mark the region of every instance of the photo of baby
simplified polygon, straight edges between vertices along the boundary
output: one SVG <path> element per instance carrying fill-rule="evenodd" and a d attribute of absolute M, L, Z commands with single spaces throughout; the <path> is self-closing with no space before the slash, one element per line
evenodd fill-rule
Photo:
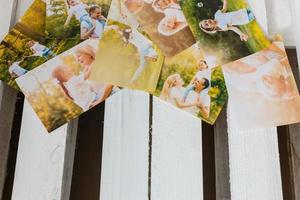
<path fill-rule="evenodd" d="M 139 28 L 147 33 L 153 42 L 157 44 L 165 56 L 170 57 L 175 55 L 194 44 L 195 40 L 189 28 L 185 17 L 181 9 L 181 8 L 176 0 L 116 0 L 115 9 L 122 18 L 126 19 L 127 17 L 132 18 L 132 16 L 136 19 L 139 25 Z"/>
<path fill-rule="evenodd" d="M 42 42 L 45 35 L 45 30 L 46 4 L 41 0 L 35 0 L 34 2 L 25 13 L 18 22 L 3 39 L 0 44 L 0 80 L 17 89 L 19 89 L 14 79 L 25 74 L 32 69 L 38 66 L 42 63 L 49 59 L 54 55 L 51 50 L 40 44 L 38 41 Z"/>
<path fill-rule="evenodd" d="M 160 78 L 154 95 L 178 108 L 187 112 L 194 116 L 199 117 L 210 124 L 214 124 L 214 123 L 221 111 L 228 98 L 224 79 L 221 67 L 212 67 L 208 65 L 203 54 L 196 44 L 172 58 L 166 58 L 164 64 Z"/>
<path fill-rule="evenodd" d="M 164 58 L 164 57 L 155 44 L 134 28 L 118 22 L 109 20 L 103 36 L 100 41 L 99 47 L 95 61 L 92 66 L 91 80 L 100 82 L 111 83 L 118 86 L 149 91 L 154 91 L 158 80 Z"/>
<path fill-rule="evenodd" d="M 91 66 L 94 61 L 98 44 L 98 39 L 89 39 L 84 42 L 43 64 L 37 68 L 16 79 L 17 83 L 31 105 L 49 132 L 50 132 L 86 111 L 102 102 L 119 89 L 113 85 L 100 83 L 90 80 L 91 72 Z"/>
<path fill-rule="evenodd" d="M 275 126 L 279 126 L 285 124 L 295 123 L 300 121 L 300 115 L 298 111 L 300 107 L 300 98 L 295 80 L 282 41 L 274 40 L 270 46 L 257 53 L 228 64 L 222 66 L 226 82 L 231 104 L 235 106 L 231 108 L 231 114 L 239 119 L 237 124 L 240 129 L 255 128 L 261 128 Z"/>
<path fill-rule="evenodd" d="M 179 2 L 192 31 L 207 57 L 214 57 L 215 65 L 222 65 L 239 59 L 257 52 L 269 46 L 270 45 L 270 41 L 262 29 L 257 22 L 253 13 L 246 0 L 187 0 Z"/>

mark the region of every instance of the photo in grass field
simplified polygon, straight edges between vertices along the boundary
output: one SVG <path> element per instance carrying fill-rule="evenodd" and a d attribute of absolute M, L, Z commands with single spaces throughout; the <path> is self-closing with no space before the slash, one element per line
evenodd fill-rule
<path fill-rule="evenodd" d="M 153 42 L 156 43 L 166 57 L 170 57 L 175 55 L 179 53 L 185 49 L 191 46 L 196 42 L 190 29 L 188 25 L 185 17 L 177 1 L 178 0 L 116 0 L 115 9 L 123 19 L 130 18 L 135 18 L 139 25 L 140 29 L 147 33 Z"/>
<path fill-rule="evenodd" d="M 51 60 L 32 70 L 26 74 L 16 79 L 17 82 L 21 90 L 48 131 L 50 132 L 71 120 L 77 117 L 84 112 L 95 106 L 103 101 L 119 89 L 110 84 L 104 84 L 89 80 L 91 73 L 91 66 L 95 59 L 95 56 L 98 45 L 98 39 L 89 39 L 74 47 Z"/>
<path fill-rule="evenodd" d="M 112 0 L 46 0 L 47 6 L 46 29 L 46 38 L 45 45 L 53 50 L 57 55 L 73 47 L 83 41 L 90 38 L 100 38 L 103 33 L 106 20 L 110 6 Z"/>
<path fill-rule="evenodd" d="M 180 3 L 182 9 L 193 33 L 200 46 L 205 53 L 208 60 L 206 60 L 216 66 L 234 61 L 259 51 L 269 46 L 270 42 L 268 38 L 258 23 L 246 0 L 181 0 Z"/>
<path fill-rule="evenodd" d="M 202 52 L 199 48 L 197 43 L 179 54 L 171 58 L 166 58 L 164 64 L 158 84 L 154 95 L 180 109 L 194 116 L 198 117 L 211 124 L 215 124 L 214 123 L 221 111 L 228 98 L 225 82 L 221 67 L 213 67 L 208 65 Z"/>
<path fill-rule="evenodd" d="M 225 78 L 227 88 L 230 98 L 230 104 L 232 105 L 230 109 L 231 117 L 236 123 L 236 127 L 242 130 L 254 128 L 261 128 L 278 126 L 300 122 L 300 115 L 299 111 L 300 107 L 300 98 L 296 83 L 282 41 L 274 41 L 269 47 L 249 56 L 222 66 Z"/>
<path fill-rule="evenodd" d="M 134 28 L 116 21 L 108 20 L 108 24 L 105 29 L 105 31 L 100 41 L 98 50 L 96 55 L 96 59 L 92 66 L 91 80 L 107 83 L 123 87 L 148 91 L 154 91 L 156 87 L 159 76 L 164 59 L 163 55 L 156 45 L 151 40 Z"/>
<path fill-rule="evenodd" d="M 35 0 L 18 22 L 9 32 L 0 43 L 0 80 L 17 89 L 18 89 L 15 79 L 16 78 L 26 73 L 46 61 L 50 57 L 43 56 L 37 52 L 32 48 L 33 45 L 42 47 L 46 49 L 47 48 L 39 43 L 44 43 L 45 30 L 46 4 L 41 0 Z M 49 54 L 51 53 L 49 50 Z"/>

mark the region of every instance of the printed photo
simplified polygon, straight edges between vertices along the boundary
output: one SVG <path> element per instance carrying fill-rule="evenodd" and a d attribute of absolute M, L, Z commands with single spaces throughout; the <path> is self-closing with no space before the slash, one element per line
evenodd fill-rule
<path fill-rule="evenodd" d="M 109 84 L 104 84 L 89 80 L 91 73 L 91 66 L 95 59 L 98 43 L 98 39 L 89 39 L 49 61 L 43 64 L 39 67 L 27 73 L 16 80 L 20 88 L 48 131 L 50 132 L 71 120 L 77 117 L 82 113 L 93 107 L 103 101 L 119 89 Z"/>
<path fill-rule="evenodd" d="M 137 21 L 141 29 L 148 34 L 152 41 L 157 44 L 165 56 L 170 57 L 175 55 L 179 53 L 187 48 L 191 46 L 196 42 L 186 20 L 186 19 L 180 7 L 178 2 L 175 0 L 117 0 L 115 11 L 116 10 L 122 18 L 132 17 L 133 16 Z"/>
<path fill-rule="evenodd" d="M 99 38 L 102 36 L 106 22 L 106 18 L 111 4 L 111 0 L 46 0 L 47 4 L 46 30 L 47 34 L 46 39 L 46 46 L 53 49 L 53 50 L 57 55 L 73 47 L 78 44 L 84 40 L 91 38 Z"/>
<path fill-rule="evenodd" d="M 204 120 L 210 124 L 214 124 L 228 98 L 224 78 L 221 67 L 210 67 L 205 60 L 202 52 L 199 48 L 197 44 L 196 44 L 172 58 L 166 58 L 164 64 L 160 78 L 154 95 L 178 108 Z"/>
<path fill-rule="evenodd" d="M 182 0 L 180 3 L 182 9 L 193 33 L 201 48 L 209 59 L 207 62 L 211 62 L 215 66 L 225 64 L 239 59 L 257 52 L 269 46 L 270 45 L 270 41 L 258 23 L 246 0 Z"/>
<path fill-rule="evenodd" d="M 108 25 L 100 41 L 99 48 L 96 55 L 96 59 L 92 66 L 91 80 L 99 82 L 110 83 L 114 85 L 135 89 L 150 91 L 155 91 L 156 86 L 164 59 L 164 57 L 156 45 L 149 39 L 137 30 L 137 29 L 118 22 L 109 20 Z"/>
<path fill-rule="evenodd" d="M 17 89 L 18 89 L 15 79 L 16 78 L 25 74 L 32 69 L 38 66 L 50 58 L 53 53 L 52 51 L 40 43 L 44 43 L 45 30 L 46 4 L 41 0 L 35 0 L 34 2 L 25 13 L 18 22 L 10 31 L 0 43 L 0 80 Z"/>
<path fill-rule="evenodd" d="M 232 106 L 231 113 L 237 121 L 237 126 L 241 129 L 260 128 L 277 126 L 300 122 L 300 115 L 299 111 L 300 107 L 300 98 L 296 83 L 285 51 L 283 42 L 279 40 L 273 41 L 270 46 L 257 53 L 228 64 L 224 65 L 223 69 L 230 100 Z"/>

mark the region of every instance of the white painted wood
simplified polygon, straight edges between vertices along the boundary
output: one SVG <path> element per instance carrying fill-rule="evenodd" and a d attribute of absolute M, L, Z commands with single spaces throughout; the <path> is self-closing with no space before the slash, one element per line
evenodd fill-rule
<path fill-rule="evenodd" d="M 44 127 L 32 109 L 28 102 L 25 102 L 23 114 L 23 118 L 21 130 L 15 173 L 14 186 L 13 188 L 12 199 L 17 200 L 55 199 L 60 199 L 64 164 L 64 157 L 66 145 L 67 129 L 66 125 L 58 129 L 51 134 L 48 134 Z"/>
<path fill-rule="evenodd" d="M 290 0 L 291 2 L 291 6 L 292 10 L 291 11 L 293 14 L 293 24 L 294 30 L 293 34 L 295 39 L 295 43 L 298 54 L 297 55 L 298 59 L 298 63 L 300 63 L 300 22 L 299 24 L 300 16 L 300 1 L 298 0 Z"/>
<path fill-rule="evenodd" d="M 153 103 L 153 111 L 152 156 L 151 199 L 156 200 L 165 200 L 169 199 L 176 200 L 199 200 L 203 199 L 202 157 L 202 143 L 201 120 L 198 119 L 184 112 L 170 106 L 155 97 Z"/>
<path fill-rule="evenodd" d="M 149 95 L 143 92 L 123 90 L 106 101 L 105 113 L 103 146 L 101 187 L 100 198 L 102 200 L 148 200 L 148 154 L 149 132 Z"/>
<path fill-rule="evenodd" d="M 5 36 L 8 32 L 10 27 L 14 22 L 15 16 L 15 8 L 17 1 L 18 0 L 8 0 L 10 1 L 4 0 L 0 0 L 0 11 L 1 19 L 0 37 L 1 42 Z"/>
<path fill-rule="evenodd" d="M 292 2 L 294 0 L 266 0 L 266 7 L 267 11 L 268 25 L 269 33 L 272 34 L 277 34 L 279 33 L 283 35 L 284 39 L 285 45 L 289 47 L 295 47 L 296 45 L 296 41 L 293 33 L 296 31 L 295 23 L 293 19 L 293 7 Z"/>
<path fill-rule="evenodd" d="M 55 199 L 61 199 L 61 194 L 68 196 L 62 189 L 69 190 L 65 185 L 69 185 L 70 180 L 64 180 L 64 185 L 62 185 L 64 177 L 68 176 L 64 172 L 64 166 L 67 155 L 65 155 L 66 148 L 71 148 L 66 152 L 70 154 L 71 161 L 74 155 L 71 151 L 75 150 L 69 146 L 75 145 L 74 136 L 75 135 L 69 136 L 73 138 L 73 143 L 68 142 L 68 146 L 66 146 L 68 134 L 67 133 L 67 125 L 60 128 L 50 134 L 46 131 L 44 127 L 27 101 L 24 106 L 22 122 L 17 159 L 15 173 L 14 185 L 12 195 L 12 199 L 17 200 Z M 23 15 L 23 14 L 34 0 L 23 0 L 18 2 L 17 9 L 17 14 L 18 18 Z M 72 168 L 68 168 L 69 172 L 72 173 Z"/>
<path fill-rule="evenodd" d="M 232 105 L 229 98 L 228 109 L 227 108 L 228 130 L 229 156 L 230 170 L 231 196 L 232 200 L 282 200 L 282 189 L 280 169 L 279 153 L 276 127 L 257 130 L 240 131 L 236 129 L 238 121 L 231 116 L 231 109 Z M 254 9 L 261 8 L 259 9 L 265 8 L 264 1 L 258 0 L 251 0 L 249 2 Z M 263 13 L 255 13 L 258 19 L 266 21 L 266 15 Z M 272 12 L 268 11 L 268 15 L 272 15 L 267 19 L 271 20 L 278 16 L 280 17 L 280 13 L 276 15 Z M 270 27 L 274 26 L 275 21 L 270 22 Z"/>

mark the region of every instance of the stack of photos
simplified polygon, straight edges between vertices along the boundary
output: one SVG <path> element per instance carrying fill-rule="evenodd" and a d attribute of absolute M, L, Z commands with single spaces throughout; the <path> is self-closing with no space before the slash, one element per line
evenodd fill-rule
<path fill-rule="evenodd" d="M 203 53 L 197 44 L 196 44 L 172 58 L 166 58 L 164 64 L 155 94 L 154 95 L 167 102 L 187 112 L 196 117 L 199 117 L 210 124 L 213 124 L 216 120 L 228 98 L 224 78 L 221 67 L 208 66 Z"/>
<path fill-rule="evenodd" d="M 260 27 L 246 0 L 84 0 L 35 0 L 30 8 L 0 44 L 0 79 L 17 89 L 21 89 L 46 128 L 50 132 L 78 116 L 103 101 L 123 87 L 147 91 L 169 104 L 205 121 L 213 125 L 229 97 L 231 116 L 239 129 L 247 129 L 268 127 L 300 122 L 300 95 L 284 47 L 281 36 L 277 35 L 270 37 Z"/>
<path fill-rule="evenodd" d="M 89 39 L 84 42 L 43 64 L 39 67 L 29 72 L 25 75 L 20 77 L 16 80 L 22 91 L 48 131 L 50 132 L 71 120 L 79 116 L 79 115 L 103 101 L 119 89 L 110 84 L 103 84 L 89 80 L 91 73 L 91 66 L 94 61 L 98 44 L 98 39 Z"/>
<path fill-rule="evenodd" d="M 45 28 L 46 8 L 46 4 L 41 0 L 35 0 L 34 2 L 18 22 L 10 31 L 0 43 L 0 80 L 17 89 L 18 89 L 17 85 L 15 81 L 16 78 L 25 74 L 32 69 L 38 66 L 47 60 L 52 52 L 49 48 L 49 55 L 44 56 L 35 51 L 35 47 L 38 46 L 46 51 L 46 47 L 40 44 L 40 42 L 43 42 L 45 37 Z"/>
<path fill-rule="evenodd" d="M 1 72 L 0 79 L 17 89 L 15 79 L 25 74 L 29 71 L 44 63 L 58 55 L 75 46 L 86 39 L 93 38 L 100 38 L 103 32 L 106 19 L 110 4 L 110 0 L 45 0 L 36 0 L 25 14 L 4 39 L 1 43 L 2 49 L 0 52 L 0 68 Z"/>
<path fill-rule="evenodd" d="M 259 128 L 277 126 L 300 122 L 300 115 L 299 111 L 300 107 L 300 98 L 296 83 L 285 51 L 283 42 L 279 40 L 275 40 L 270 46 L 257 53 L 228 64 L 222 66 L 223 68 L 231 104 L 231 114 L 236 121 L 237 119 L 237 127 L 242 130 L 254 128 Z"/>

